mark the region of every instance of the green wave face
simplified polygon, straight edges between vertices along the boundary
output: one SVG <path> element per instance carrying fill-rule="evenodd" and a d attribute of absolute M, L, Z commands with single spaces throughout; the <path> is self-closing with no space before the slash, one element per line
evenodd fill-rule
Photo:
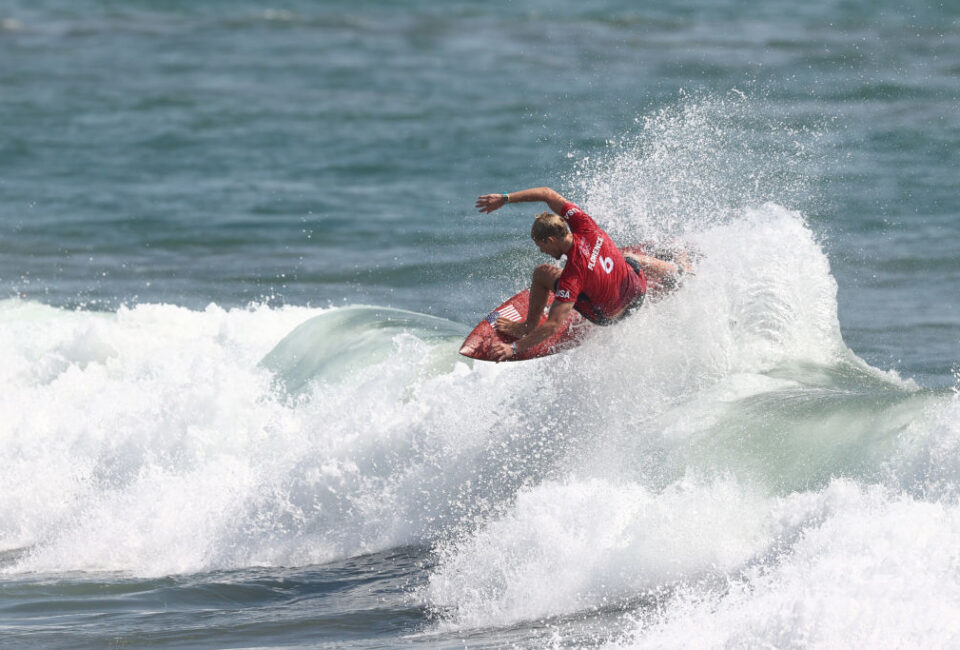
<path fill-rule="evenodd" d="M 261 361 L 262 366 L 272 371 L 285 390 L 292 394 L 302 391 L 310 382 L 335 383 L 341 378 L 359 370 L 384 361 L 393 353 L 404 337 L 431 344 L 424 348 L 424 354 L 430 357 L 428 365 L 438 370 L 440 366 L 450 368 L 455 357 L 456 347 L 469 331 L 466 326 L 441 318 L 393 308 L 370 306 L 350 306 L 327 311 L 304 322 L 277 344 Z"/>

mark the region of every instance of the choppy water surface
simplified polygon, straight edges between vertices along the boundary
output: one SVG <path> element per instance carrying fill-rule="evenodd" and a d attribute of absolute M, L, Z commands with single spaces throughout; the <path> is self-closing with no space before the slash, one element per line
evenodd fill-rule
<path fill-rule="evenodd" d="M 947 646 L 957 644 L 960 408 L 954 389 L 960 333 L 957 176 L 960 15 L 951 7 L 691 3 L 646 9 L 613 0 L 599 5 L 523 2 L 496 9 L 474 3 L 181 3 L 14 1 L 0 8 L 0 589 L 0 642 L 13 646 L 314 647 L 564 647 Z M 494 305 L 525 284 L 539 258 L 526 236 L 533 205 L 474 216 L 476 194 L 549 184 L 586 207 L 619 242 L 683 239 L 703 253 L 696 273 L 681 291 L 562 355 L 522 364 L 470 363 L 456 354 L 463 335 Z"/>

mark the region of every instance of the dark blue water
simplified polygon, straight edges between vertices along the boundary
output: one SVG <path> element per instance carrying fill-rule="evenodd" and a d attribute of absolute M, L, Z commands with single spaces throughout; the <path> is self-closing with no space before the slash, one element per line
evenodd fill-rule
<path fill-rule="evenodd" d="M 960 179 L 960 8 L 951 3 L 739 3 L 519 2 L 205 2 L 9 0 L 0 9 L 0 505 L 0 641 L 17 646 L 531 646 L 950 645 L 960 632 L 941 622 L 960 610 L 956 578 L 958 409 L 954 395 L 960 339 Z M 535 205 L 475 215 L 476 195 L 549 184 L 588 209 L 618 241 L 683 237 L 707 254 L 694 282 L 677 299 L 561 358 L 507 369 L 461 363 L 456 354 L 458 339 L 494 305 L 525 284 L 539 257 L 526 236 Z M 890 600 L 912 603 L 915 625 L 889 607 Z"/>

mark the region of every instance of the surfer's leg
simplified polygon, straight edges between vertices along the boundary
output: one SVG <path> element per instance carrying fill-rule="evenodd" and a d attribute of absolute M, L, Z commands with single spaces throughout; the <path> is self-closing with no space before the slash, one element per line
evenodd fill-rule
<path fill-rule="evenodd" d="M 684 271 L 680 264 L 663 260 L 647 255 L 632 253 L 624 253 L 625 257 L 629 257 L 637 261 L 649 281 L 658 285 L 668 285 L 672 283 L 676 283 L 678 276 Z"/>
<path fill-rule="evenodd" d="M 562 269 L 549 264 L 544 264 L 534 270 L 531 283 L 529 303 L 527 318 L 523 323 L 515 323 L 503 318 L 497 320 L 496 329 L 518 338 L 528 333 L 537 327 L 540 317 L 545 307 L 549 293 L 553 291 L 556 281 L 560 276 Z"/>
<path fill-rule="evenodd" d="M 549 293 L 554 291 L 556 283 L 563 270 L 551 264 L 544 264 L 537 267 L 534 271 L 531 286 L 530 299 L 527 320 L 527 325 L 530 330 L 536 327 L 546 305 Z"/>
<path fill-rule="evenodd" d="M 680 240 L 676 240 L 665 245 L 659 245 L 655 243 L 644 243 L 642 246 L 646 254 L 654 258 L 664 261 L 671 262 L 679 266 L 683 273 L 693 273 L 693 259 L 695 255 L 695 251 L 691 249 Z"/>

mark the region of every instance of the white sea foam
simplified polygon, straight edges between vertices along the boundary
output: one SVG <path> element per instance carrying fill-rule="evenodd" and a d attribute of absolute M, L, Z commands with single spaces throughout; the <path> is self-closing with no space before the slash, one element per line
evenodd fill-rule
<path fill-rule="evenodd" d="M 737 131 L 737 110 L 710 102 L 669 109 L 649 120 L 640 138 L 617 143 L 608 157 L 584 162 L 575 178 L 587 209 L 621 240 L 684 238 L 704 255 L 681 292 L 645 309 L 614 330 L 599 332 L 555 367 L 545 367 L 542 378 L 553 390 L 539 393 L 559 409 L 555 427 L 570 441 L 555 479 L 524 486 L 511 503 L 465 534 L 450 536 L 437 545 L 438 564 L 421 596 L 439 612 L 441 630 L 511 626 L 523 621 L 548 619 L 556 644 L 576 643 L 585 634 L 576 621 L 616 612 L 617 625 L 599 633 L 613 647 L 901 646 L 915 638 L 940 646 L 956 640 L 957 626 L 935 624 L 960 610 L 956 555 L 958 469 L 953 461 L 960 424 L 956 399 L 919 390 L 913 382 L 868 366 L 844 345 L 837 316 L 836 284 L 820 246 L 801 214 L 770 202 L 769 196 L 803 195 L 805 179 L 793 173 L 804 154 L 802 143 L 785 159 L 769 147 L 751 148 Z"/>
<path fill-rule="evenodd" d="M 555 617 L 575 617 L 554 622 L 558 640 L 583 638 L 576 621 L 600 610 L 616 613 L 616 624 L 601 633 L 611 647 L 901 647 L 912 644 L 946 648 L 960 640 L 960 626 L 952 623 L 960 613 L 960 566 L 956 551 L 960 529 L 960 509 L 955 488 L 960 479 L 953 462 L 943 468 L 929 450 L 954 447 L 960 434 L 959 399 L 932 398 L 913 405 L 910 430 L 892 433 L 890 446 L 884 444 L 885 432 L 877 428 L 875 439 L 858 440 L 855 452 L 871 457 L 877 444 L 888 453 L 879 461 L 891 472 L 875 482 L 865 475 L 825 479 L 799 491 L 774 491 L 731 464 L 726 474 L 687 474 L 659 485 L 640 466 L 626 472 L 622 463 L 595 468 L 610 478 L 573 474 L 561 482 L 545 482 L 520 492 L 511 510 L 467 536 L 439 545 L 439 563 L 423 596 L 441 612 L 441 629 L 499 627 Z M 776 473 L 776 459 L 760 449 L 769 472 Z M 919 451 L 916 446 L 920 429 L 928 441 Z M 911 481 L 911 492 L 900 488 L 903 480 Z M 829 417 L 812 425 L 831 426 Z M 945 483 L 954 487 L 943 495 Z M 784 417 L 775 410 L 768 417 Z"/>
<path fill-rule="evenodd" d="M 442 608 L 448 621 L 464 627 L 496 626 L 570 613 L 623 601 L 682 579 L 734 570 L 765 549 L 780 532 L 784 523 L 770 509 L 766 500 L 728 479 L 703 483 L 688 477 L 657 493 L 635 482 L 616 483 L 598 478 L 570 479 L 562 483 L 548 482 L 521 492 L 510 512 L 465 541 L 441 549 L 441 569 L 432 576 L 427 598 Z"/>
<path fill-rule="evenodd" d="M 113 314 L 63 311 L 17 300 L 0 304 L 5 391 L 0 398 L 0 491 L 0 549 L 29 549 L 3 571 L 125 570 L 142 576 L 258 565 L 302 565 L 428 540 L 438 531 L 494 506 L 496 490 L 509 490 L 536 472 L 520 466 L 506 469 L 498 459 L 535 446 L 545 455 L 546 434 L 534 438 L 516 433 L 517 414 L 504 405 L 517 391 L 497 383 L 501 368 L 490 365 L 471 370 L 450 353 L 444 370 L 436 366 L 436 331 L 398 330 L 392 336 L 391 351 L 351 367 L 322 365 L 314 382 L 295 395 L 283 391 L 260 361 L 286 335 L 310 319 L 338 312 L 294 308 L 191 311 L 169 305 L 143 305 Z M 514 381 L 529 384 L 537 369 L 520 367 Z M 325 335 L 348 341 L 352 332 L 321 328 Z"/>
<path fill-rule="evenodd" d="M 498 625 L 607 608 L 625 612 L 608 638 L 615 645 L 718 645 L 872 642 L 886 629 L 892 638 L 952 639 L 953 627 L 932 628 L 936 616 L 960 608 L 956 592 L 957 469 L 950 459 L 960 437 L 956 401 L 868 367 L 844 346 L 837 321 L 835 287 L 826 259 L 799 214 L 767 204 L 701 230 L 695 240 L 705 257 L 682 291 L 646 308 L 615 329 L 599 329 L 580 347 L 562 355 L 513 366 L 458 362 L 448 329 L 408 314 L 394 330 L 383 310 L 248 309 L 192 311 L 169 305 L 142 305 L 112 313 L 74 312 L 21 301 L 0 302 L 0 466 L 0 549 L 24 549 L 7 560 L 2 572 L 108 570 L 153 575 L 264 565 L 304 565 L 412 543 L 435 545 L 438 561 L 419 597 L 440 615 L 442 630 Z M 349 363 L 333 363 L 325 352 L 308 366 L 298 363 L 321 336 L 328 351 L 349 340 L 354 318 L 370 333 L 376 355 L 353 349 Z M 298 389 L 286 392 L 276 381 L 295 369 Z M 904 600 L 914 619 L 893 611 Z"/>
<path fill-rule="evenodd" d="M 60 311 L 32 303 L 9 301 L 0 304 L 4 390 L 0 396 L 0 455 L 3 459 L 0 543 L 4 548 L 33 547 L 35 554 L 24 566 L 55 571 L 83 568 L 160 572 L 203 567 L 218 541 L 216 531 L 239 505 L 259 470 L 250 466 L 255 448 L 269 440 L 269 427 L 283 411 L 269 399 L 269 375 L 255 364 L 276 340 L 311 312 L 302 308 L 223 311 L 213 305 L 201 313 L 166 305 L 145 305 L 111 314 Z"/>
<path fill-rule="evenodd" d="M 732 647 L 954 647 L 960 639 L 960 569 L 956 550 L 960 541 L 960 506 L 955 502 L 926 502 L 876 486 L 862 486 L 840 479 L 819 494 L 797 495 L 786 503 L 811 519 L 798 530 L 796 540 L 763 562 L 749 567 L 721 591 L 683 587 L 657 615 L 634 623 L 632 632 L 607 646 L 614 647 L 658 648 L 679 646 L 695 648 Z"/>
<path fill-rule="evenodd" d="M 750 398 L 803 389 L 803 380 L 782 369 L 794 362 L 828 368 L 837 362 L 866 373 L 840 340 L 835 311 L 835 287 L 822 254 L 798 215 L 772 205 L 703 232 L 698 242 L 706 257 L 685 289 L 612 330 L 600 330 L 580 348 L 563 355 L 521 365 L 466 364 L 455 360 L 455 346 L 437 338 L 436 325 L 412 325 L 375 340 L 377 355 L 357 355 L 354 365 L 318 363 L 305 389 L 288 395 L 260 362 L 273 347 L 297 358 L 295 347 L 313 348 L 308 330 L 296 326 L 327 314 L 343 323 L 342 309 L 264 308 L 192 311 L 169 305 L 142 305 L 112 314 L 65 311 L 17 300 L 0 304 L 4 390 L 0 399 L 0 454 L 3 463 L 0 547 L 31 549 L 5 571 L 111 569 L 151 574 L 266 564 L 307 564 L 403 544 L 462 539 L 480 523 L 511 515 L 518 490 L 534 501 L 579 488 L 569 478 L 577 475 L 591 495 L 610 482 L 660 508 L 656 500 L 691 471 L 707 476 L 731 475 L 769 486 L 784 487 L 776 469 L 788 466 L 772 449 L 756 446 L 738 453 L 713 453 L 708 442 L 733 433 L 744 422 L 733 412 Z M 318 325 L 318 337 L 349 342 L 352 329 Z M 847 465 L 811 442 L 827 472 Z M 880 375 L 873 379 L 895 392 L 908 389 Z M 573 594 L 555 595 L 566 603 L 577 601 Z M 348 318 L 382 318 L 359 311 Z M 801 471 L 792 485 L 808 479 Z"/>

